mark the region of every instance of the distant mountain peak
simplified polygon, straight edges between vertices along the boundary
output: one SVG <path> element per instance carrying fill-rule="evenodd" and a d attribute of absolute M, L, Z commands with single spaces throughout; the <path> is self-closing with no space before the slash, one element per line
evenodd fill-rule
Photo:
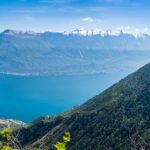
<path fill-rule="evenodd" d="M 138 68 L 148 62 L 150 57 L 150 36 L 145 34 L 140 34 L 140 38 L 136 38 L 131 34 L 126 33 L 121 30 L 114 31 L 110 29 L 105 31 L 97 29 L 93 30 L 81 30 L 77 29 L 71 32 L 66 32 L 62 33 L 58 32 L 49 32 L 39 33 L 28 31 L 12 30 L 8 29 L 0 34 L 0 63 L 1 61 L 0 70 L 0 74 L 23 75 L 59 75 L 66 74 L 68 75 L 106 73 L 115 72 L 121 70 L 133 70 Z"/>
<path fill-rule="evenodd" d="M 18 30 L 7 29 L 1 33 L 4 35 L 11 35 L 9 36 L 18 35 L 38 35 L 39 33 L 32 31 Z"/>
<path fill-rule="evenodd" d="M 133 36 L 137 38 L 140 37 L 145 37 L 143 36 L 148 35 L 148 33 L 146 34 L 147 33 L 138 32 L 134 32 L 130 33 L 132 32 L 127 32 L 123 30 L 111 30 L 113 29 L 101 30 L 96 28 L 96 29 L 87 30 L 85 29 L 77 29 L 70 31 L 64 31 L 64 34 L 67 35 L 73 35 L 88 36 L 98 35 L 103 36 L 116 36 L 128 34 Z"/>
<path fill-rule="evenodd" d="M 147 35 L 149 35 L 148 33 L 144 33 L 136 31 L 137 32 L 127 32 L 123 30 L 115 30 L 109 29 L 105 30 L 101 30 L 97 28 L 89 30 L 85 29 L 77 29 L 70 31 L 59 32 L 46 31 L 44 32 L 38 32 L 27 30 L 19 30 L 7 29 L 5 30 L 0 34 L 12 36 L 24 35 L 28 35 L 33 36 L 40 35 L 46 33 L 58 33 L 66 35 L 70 35 L 87 36 L 93 36 L 98 35 L 103 37 L 108 36 L 114 36 L 127 35 L 131 35 L 135 37 L 136 38 L 143 38 Z"/>

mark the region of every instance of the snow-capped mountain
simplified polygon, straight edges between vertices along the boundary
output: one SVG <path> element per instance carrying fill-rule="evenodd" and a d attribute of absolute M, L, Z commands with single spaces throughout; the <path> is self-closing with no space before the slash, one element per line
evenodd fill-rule
<path fill-rule="evenodd" d="M 147 34 L 140 32 L 134 32 L 130 33 L 122 30 L 110 30 L 112 29 L 105 30 L 101 30 L 96 28 L 96 29 L 89 30 L 83 29 L 77 29 L 70 31 L 65 31 L 61 34 L 68 35 L 73 35 L 88 36 L 96 36 L 94 35 L 103 36 L 118 36 L 126 34 L 127 36 L 127 34 L 137 37 L 145 37 L 146 35 L 149 36 L 148 32 Z M 40 35 L 46 33 L 59 33 L 57 32 L 48 32 L 50 31 L 44 32 L 40 32 L 42 33 L 32 31 L 16 30 L 12 30 L 8 29 L 4 31 L 1 34 L 13 36 L 18 35 L 28 35 L 35 36 Z"/>
<path fill-rule="evenodd" d="M 11 35 L 9 36 L 18 35 L 38 35 L 40 34 L 32 31 L 30 31 L 16 30 L 10 30 L 8 29 L 6 30 L 0 34 L 7 35 Z"/>
<path fill-rule="evenodd" d="M 143 37 L 147 34 L 140 32 L 128 32 L 121 30 L 110 30 L 112 29 L 104 30 L 100 30 L 96 28 L 97 29 L 88 30 L 82 29 L 78 29 L 71 31 L 64 31 L 64 34 L 67 35 L 74 35 L 89 36 L 97 35 L 102 36 L 117 36 L 125 34 L 129 34 L 135 36 L 136 38 L 139 37 Z M 149 35 L 148 33 L 147 35 Z"/>
<path fill-rule="evenodd" d="M 48 32 L 38 33 L 30 31 L 26 31 L 6 30 L 0 34 L 0 73 L 27 75 L 51 74 L 86 74 L 106 72 L 111 72 L 120 70 L 125 69 L 135 69 L 150 61 L 150 36 L 147 34 L 140 33 L 136 36 L 132 34 L 126 33 L 123 31 L 115 31 L 109 30 L 105 31 L 101 31 L 97 30 L 88 31 L 86 30 L 76 30 L 69 32 L 60 33 L 56 32 Z"/>

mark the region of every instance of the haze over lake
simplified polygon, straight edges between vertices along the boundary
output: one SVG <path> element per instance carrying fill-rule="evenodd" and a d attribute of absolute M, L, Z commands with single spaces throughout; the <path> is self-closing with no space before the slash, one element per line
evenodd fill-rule
<path fill-rule="evenodd" d="M 0 110 L 0 118 L 12 118 L 29 122 L 30 121 L 40 116 L 46 115 L 57 114 L 83 103 L 87 100 L 98 94 L 102 91 L 107 88 L 114 83 L 118 81 L 126 75 L 127 75 L 127 71 L 126 73 L 116 73 L 104 74 L 92 75 L 70 76 L 22 76 L 4 75 L 0 75 L 0 106 L 4 106 Z"/>

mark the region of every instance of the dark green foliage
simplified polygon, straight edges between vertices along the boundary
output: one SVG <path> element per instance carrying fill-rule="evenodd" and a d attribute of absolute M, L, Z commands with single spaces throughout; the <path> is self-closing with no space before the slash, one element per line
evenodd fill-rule
<path fill-rule="evenodd" d="M 24 144 L 30 144 L 34 147 L 37 147 L 43 143 L 51 149 L 53 149 L 53 145 L 61 138 L 65 131 L 69 131 L 72 135 L 72 139 L 68 146 L 68 150 L 142 150 L 140 149 L 149 150 L 150 148 L 150 63 L 133 74 L 122 80 L 99 95 L 93 98 L 83 105 L 70 112 L 70 115 L 65 116 L 56 118 L 48 123 L 41 122 L 39 121 L 32 125 L 23 132 L 23 138 L 21 138 Z M 40 136 L 36 135 L 40 133 Z"/>
<path fill-rule="evenodd" d="M 25 146 L 24 145 L 28 143 L 28 144 L 32 143 L 41 138 L 49 131 L 50 131 L 61 122 L 62 118 L 62 117 L 57 116 L 59 117 L 54 118 L 56 117 L 43 117 L 33 122 L 30 126 L 26 128 L 22 128 L 20 131 L 20 135 L 19 140 L 21 144 L 21 145 Z M 17 130 L 16 132 L 18 132 Z"/>

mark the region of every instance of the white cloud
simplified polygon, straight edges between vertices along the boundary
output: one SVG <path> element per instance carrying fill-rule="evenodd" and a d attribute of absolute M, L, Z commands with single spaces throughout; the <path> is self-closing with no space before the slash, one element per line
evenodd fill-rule
<path fill-rule="evenodd" d="M 95 20 L 91 17 L 86 17 L 82 19 L 82 21 L 89 22 L 93 22 Z"/>

